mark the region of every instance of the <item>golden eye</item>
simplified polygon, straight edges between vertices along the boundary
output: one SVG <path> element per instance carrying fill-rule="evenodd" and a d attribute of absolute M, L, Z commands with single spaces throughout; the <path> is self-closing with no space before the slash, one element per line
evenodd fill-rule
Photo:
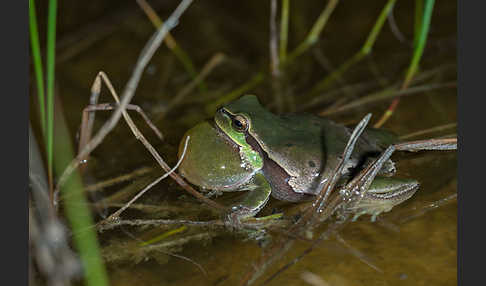
<path fill-rule="evenodd" d="M 248 126 L 247 121 L 243 116 L 237 115 L 233 117 L 232 121 L 232 125 L 234 129 L 240 132 L 244 132 L 247 130 Z"/>

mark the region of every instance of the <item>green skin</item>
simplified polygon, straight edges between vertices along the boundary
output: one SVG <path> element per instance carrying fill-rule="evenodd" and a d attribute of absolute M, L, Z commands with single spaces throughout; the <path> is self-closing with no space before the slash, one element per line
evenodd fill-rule
<path fill-rule="evenodd" d="M 242 218 L 253 216 L 263 208 L 271 195 L 278 200 L 297 202 L 311 199 L 318 192 L 317 187 L 321 181 L 327 179 L 336 166 L 351 134 L 351 130 L 326 119 L 307 114 L 275 115 L 262 107 L 255 96 L 246 95 L 218 110 L 213 122 L 204 121 L 188 131 L 182 140 L 179 150 L 180 156 L 186 137 L 190 136 L 186 154 L 179 168 L 180 174 L 190 182 L 201 187 L 203 191 L 212 190 L 220 192 L 248 191 L 243 200 L 229 209 L 226 217 L 231 221 L 238 221 Z M 418 184 L 415 180 L 394 178 L 390 177 L 395 170 L 393 162 L 388 161 L 370 186 L 362 199 L 350 209 L 355 213 L 354 219 L 363 214 L 371 214 L 373 222 L 377 215 L 410 198 L 417 189 Z M 359 138 L 348 164 L 344 169 L 342 176 L 342 182 L 349 178 L 353 168 L 360 168 L 378 155 L 383 149 L 397 141 L 393 135 L 385 131 L 374 129 L 367 129 Z"/>

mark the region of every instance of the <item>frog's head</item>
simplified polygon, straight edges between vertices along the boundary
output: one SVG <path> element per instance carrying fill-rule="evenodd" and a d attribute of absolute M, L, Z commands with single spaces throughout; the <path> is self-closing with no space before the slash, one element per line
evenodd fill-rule
<path fill-rule="evenodd" d="M 185 156 L 179 168 L 180 173 L 190 182 L 206 189 L 219 190 L 234 190 L 249 180 L 254 173 L 263 167 L 263 157 L 249 145 L 245 138 L 252 129 L 252 119 L 256 118 L 263 113 L 268 113 L 259 103 L 256 96 L 247 95 L 219 109 L 215 115 L 214 122 L 203 121 L 187 131 L 179 146 L 179 158 L 182 154 L 186 138 L 190 136 Z"/>
<path fill-rule="evenodd" d="M 260 169 L 263 165 L 263 160 L 258 152 L 253 149 L 247 141 L 247 135 L 253 131 L 252 120 L 255 114 L 268 112 L 260 105 L 256 96 L 252 95 L 245 95 L 239 99 L 217 110 L 214 120 L 218 128 L 233 142 L 240 147 L 240 155 L 243 162 L 253 169 Z"/>
<path fill-rule="evenodd" d="M 190 182 L 201 187 L 204 190 L 213 190 L 228 191 L 235 190 L 249 181 L 254 172 L 246 167 L 242 162 L 239 152 L 239 146 L 233 142 L 215 126 L 213 122 L 205 121 L 198 124 L 186 132 L 179 146 L 179 158 L 182 156 L 186 139 L 189 137 L 186 152 L 179 168 L 179 173 Z"/>

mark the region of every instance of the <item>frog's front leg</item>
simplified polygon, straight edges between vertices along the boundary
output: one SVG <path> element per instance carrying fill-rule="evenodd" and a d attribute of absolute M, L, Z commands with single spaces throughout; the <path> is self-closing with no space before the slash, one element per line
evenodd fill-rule
<path fill-rule="evenodd" d="M 355 214 L 352 221 L 355 221 L 360 215 L 367 214 L 371 215 L 371 221 L 375 221 L 377 216 L 381 213 L 390 211 L 395 206 L 403 202 L 408 199 L 417 191 L 419 184 L 416 180 L 410 179 L 405 179 L 389 177 L 376 177 L 370 185 L 366 192 L 364 192 L 363 197 L 359 199 L 348 208 L 353 211 Z"/>
<path fill-rule="evenodd" d="M 270 196 L 271 192 L 271 187 L 269 183 L 266 179 L 261 173 L 257 173 L 252 180 L 252 182 L 247 186 L 248 192 L 242 201 L 235 205 L 231 206 L 227 213 L 224 216 L 224 221 L 227 226 L 231 228 L 241 228 L 241 219 L 254 216 L 264 207 L 268 200 Z"/>

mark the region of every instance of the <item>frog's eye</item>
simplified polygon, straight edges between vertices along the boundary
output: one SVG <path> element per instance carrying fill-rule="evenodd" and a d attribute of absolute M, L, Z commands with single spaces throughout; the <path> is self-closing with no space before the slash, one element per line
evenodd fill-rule
<path fill-rule="evenodd" d="M 232 125 L 234 129 L 240 132 L 244 132 L 247 130 L 248 126 L 246 118 L 242 117 L 244 116 L 237 115 L 233 117 L 232 121 Z"/>

